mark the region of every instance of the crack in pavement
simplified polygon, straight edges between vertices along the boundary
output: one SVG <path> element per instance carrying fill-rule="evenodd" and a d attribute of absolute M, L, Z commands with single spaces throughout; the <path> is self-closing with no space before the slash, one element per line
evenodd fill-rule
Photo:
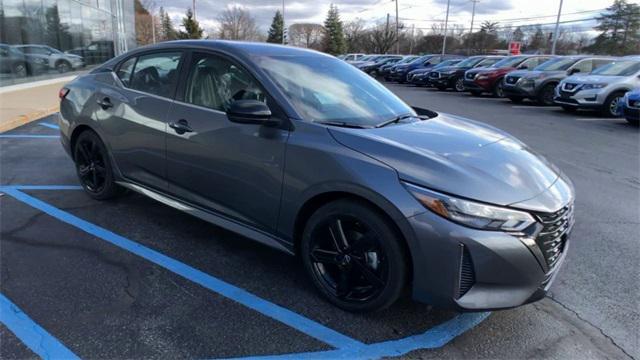
<path fill-rule="evenodd" d="M 570 312 L 576 316 L 580 320 L 584 322 L 594 328 L 598 330 L 606 339 L 610 341 L 612 345 L 621 351 L 627 356 L 631 359 L 635 360 L 635 357 L 629 353 L 610 336 L 604 332 L 604 330 L 583 317 L 576 311 L 570 308 L 549 294 L 547 297 L 548 298 L 555 303 L 559 305 L 564 309 Z"/>

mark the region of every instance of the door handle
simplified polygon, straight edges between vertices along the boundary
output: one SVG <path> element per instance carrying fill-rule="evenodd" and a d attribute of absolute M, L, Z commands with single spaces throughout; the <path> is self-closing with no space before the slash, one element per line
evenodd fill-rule
<path fill-rule="evenodd" d="M 113 105 L 110 100 L 109 97 L 105 97 L 105 98 L 97 100 L 97 104 L 104 110 L 105 110 L 114 106 Z"/>
<path fill-rule="evenodd" d="M 181 119 L 176 122 L 173 122 L 169 123 L 169 127 L 173 129 L 178 134 L 182 134 L 186 133 L 193 132 L 193 129 L 189 126 L 187 121 L 183 119 Z"/>

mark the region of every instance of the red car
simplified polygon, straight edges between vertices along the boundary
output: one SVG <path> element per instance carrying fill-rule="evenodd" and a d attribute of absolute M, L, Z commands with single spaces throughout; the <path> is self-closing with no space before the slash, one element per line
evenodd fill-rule
<path fill-rule="evenodd" d="M 474 95 L 479 95 L 484 92 L 492 93 L 496 97 L 504 97 L 502 85 L 504 76 L 509 72 L 520 69 L 532 69 L 551 58 L 553 56 L 545 55 L 519 55 L 508 57 L 496 63 L 489 67 L 483 68 L 476 68 L 466 71 L 464 77 L 464 84 L 465 90 L 470 92 Z"/>

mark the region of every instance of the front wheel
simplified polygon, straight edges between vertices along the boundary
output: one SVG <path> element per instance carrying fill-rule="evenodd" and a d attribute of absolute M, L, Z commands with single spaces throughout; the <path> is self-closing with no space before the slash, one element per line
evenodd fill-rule
<path fill-rule="evenodd" d="M 464 92 L 465 90 L 464 83 L 464 79 L 462 78 L 456 78 L 454 83 L 454 87 L 455 91 L 460 92 Z"/>
<path fill-rule="evenodd" d="M 503 85 L 503 80 L 501 79 L 499 80 L 498 80 L 493 90 L 493 96 L 497 98 L 503 98 L 505 97 Z"/>
<path fill-rule="evenodd" d="M 86 130 L 80 134 L 75 142 L 73 154 L 78 177 L 82 186 L 88 195 L 97 200 L 104 200 L 115 197 L 120 192 L 120 188 L 115 182 L 113 171 L 106 147 L 96 133 L 90 130 Z"/>
<path fill-rule="evenodd" d="M 339 200 L 324 205 L 313 214 L 306 225 L 301 242 L 300 251 L 305 268 L 318 290 L 333 304 L 345 310 L 355 312 L 365 312 L 381 310 L 393 304 L 400 296 L 406 284 L 407 278 L 406 254 L 400 238 L 389 220 L 377 211 L 363 202 L 351 200 Z"/>
<path fill-rule="evenodd" d="M 546 106 L 550 106 L 555 104 L 553 99 L 554 97 L 556 84 L 547 84 L 542 88 L 538 97 L 538 103 L 541 105 Z"/>
<path fill-rule="evenodd" d="M 618 117 L 622 116 L 620 104 L 624 96 L 624 92 L 615 92 L 608 96 L 602 107 L 601 112 L 603 116 L 610 117 Z"/>

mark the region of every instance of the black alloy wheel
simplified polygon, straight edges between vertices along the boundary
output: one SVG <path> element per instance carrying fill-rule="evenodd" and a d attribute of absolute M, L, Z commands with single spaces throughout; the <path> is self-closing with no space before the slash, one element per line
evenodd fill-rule
<path fill-rule="evenodd" d="M 464 92 L 465 90 L 464 83 L 464 79 L 460 77 L 455 79 L 454 88 L 457 92 Z"/>
<path fill-rule="evenodd" d="M 556 85 L 554 84 L 546 84 L 541 90 L 538 99 L 538 103 L 541 105 L 546 106 L 550 106 L 555 104 L 553 99 L 554 97 L 555 89 Z"/>
<path fill-rule="evenodd" d="M 88 130 L 81 133 L 75 142 L 74 149 L 74 160 L 76 165 L 76 169 L 81 185 L 88 194 L 95 199 L 102 200 L 114 197 L 118 192 L 119 189 L 114 180 L 113 173 L 106 148 L 96 133 Z"/>
<path fill-rule="evenodd" d="M 315 285 L 328 300 L 344 310 L 357 312 L 380 310 L 387 307 L 397 300 L 406 282 L 405 257 L 397 235 L 386 219 L 375 211 L 362 203 L 346 200 L 342 200 L 324 205 L 310 219 L 303 235 L 301 250 L 305 267 L 310 274 Z"/>

